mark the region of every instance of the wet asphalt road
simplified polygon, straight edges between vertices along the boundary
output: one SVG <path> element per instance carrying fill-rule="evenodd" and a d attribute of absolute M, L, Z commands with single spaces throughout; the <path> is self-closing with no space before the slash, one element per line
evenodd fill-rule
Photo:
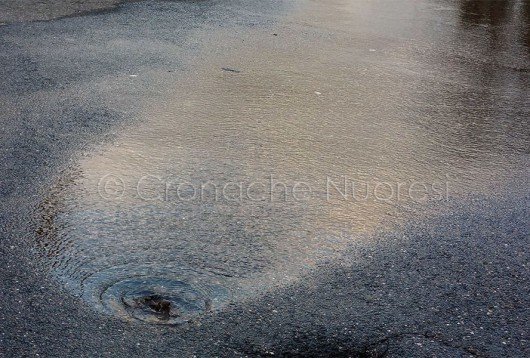
<path fill-rule="evenodd" d="M 49 356 L 75 355 L 84 356 L 104 355 L 113 356 L 345 356 L 439 356 L 462 357 L 467 356 L 520 357 L 528 354 L 528 263 L 527 242 L 528 212 L 523 207 L 513 208 L 514 201 L 501 203 L 478 200 L 473 206 L 461 211 L 452 207 L 453 212 L 429 222 L 411 226 L 402 232 L 382 235 L 377 245 L 357 251 L 363 257 L 350 267 L 338 265 L 317 271 L 301 284 L 264 297 L 258 301 L 230 307 L 221 313 L 206 317 L 198 323 L 177 327 L 165 327 L 126 323 L 97 315 L 37 273 L 11 249 L 3 247 L 3 272 L 8 272 L 3 281 L 2 334 L 2 349 L 6 356 L 32 355 Z M 522 198 L 521 206 L 528 203 L 528 198 Z"/>
<path fill-rule="evenodd" d="M 261 27 L 275 31 L 275 15 L 289 9 L 289 4 L 275 2 L 273 7 L 255 2 L 217 2 L 181 3 L 176 9 L 171 2 L 150 2 L 124 6 L 113 12 L 39 23 L 17 23 L 0 28 L 0 96 L 2 103 L 1 179 L 0 304 L 0 355 L 11 356 L 359 356 L 465 356 L 520 357 L 529 355 L 530 329 L 528 325 L 530 288 L 528 275 L 529 207 L 528 175 L 514 175 L 495 186 L 495 191 L 456 198 L 427 219 L 410 220 L 390 232 L 370 233 L 370 245 L 352 245 L 339 261 L 319 265 L 297 283 L 243 303 L 230 305 L 197 321 L 180 326 L 168 327 L 122 321 L 96 312 L 50 277 L 37 260 L 33 251 L 39 206 L 51 185 L 81 157 L 97 145 L 113 140 L 123 128 L 134 123 L 139 110 L 136 104 L 142 97 L 157 96 L 156 89 L 165 84 L 163 77 L 153 89 L 108 80 L 152 69 L 184 73 L 191 68 L 201 42 L 187 36 L 196 28 L 211 29 L 237 20 L 239 26 Z M 119 33 L 138 13 L 153 16 L 170 13 L 177 26 L 152 20 L 156 35 Z M 522 122 L 514 139 L 518 159 L 528 163 L 528 123 Z M 527 57 L 516 56 L 514 78 L 527 83 Z M 116 32 L 141 44 L 136 48 L 122 47 L 112 39 Z M 528 117 L 528 107 L 523 106 L 513 115 L 523 120 Z M 179 56 L 152 55 L 178 52 Z M 118 98 L 112 95 L 116 90 L 123 94 Z M 68 43 L 83 38 L 85 43 Z M 523 91 L 515 97 L 529 95 Z"/>

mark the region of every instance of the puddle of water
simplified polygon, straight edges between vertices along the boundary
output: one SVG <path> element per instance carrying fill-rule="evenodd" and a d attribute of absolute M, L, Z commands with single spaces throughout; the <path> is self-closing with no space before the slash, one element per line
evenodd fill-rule
<path fill-rule="evenodd" d="M 397 4 L 336 1 L 324 4 L 313 2 L 280 20 L 273 31 L 264 28 L 206 29 L 196 37 L 205 39 L 205 54 L 189 77 L 179 79 L 144 104 L 143 122 L 121 133 L 118 140 L 79 162 L 79 170 L 51 195 L 40 241 L 44 258 L 56 276 L 74 292 L 104 312 L 151 322 L 174 324 L 286 284 L 321 262 L 338 258 L 345 248 L 388 223 L 399 223 L 428 200 L 446 200 L 452 196 L 485 191 L 521 171 L 527 161 L 528 125 L 524 119 L 528 109 L 521 94 L 528 79 L 522 73 L 481 58 L 481 50 L 465 47 L 473 33 L 455 6 L 440 9 L 416 2 Z M 433 38 L 446 47 L 433 46 Z M 432 29 L 433 21 L 441 21 L 438 28 Z M 142 73 L 155 79 L 159 73 Z M 467 60 L 454 60 L 455 53 Z"/>

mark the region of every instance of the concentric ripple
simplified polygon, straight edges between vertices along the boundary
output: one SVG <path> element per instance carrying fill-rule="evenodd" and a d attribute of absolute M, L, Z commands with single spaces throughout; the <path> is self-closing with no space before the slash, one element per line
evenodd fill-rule
<path fill-rule="evenodd" d="M 118 315 L 133 318 L 151 323 L 166 324 L 177 324 L 187 322 L 201 314 L 211 311 L 227 298 L 227 291 L 218 286 L 199 284 L 192 284 L 182 281 L 160 278 L 145 277 L 118 282 L 102 293 L 101 300 L 105 308 L 112 310 Z"/>
<path fill-rule="evenodd" d="M 127 320 L 132 319 L 158 324 L 178 324 L 187 322 L 194 319 L 203 314 L 215 311 L 224 305 L 233 296 L 225 286 L 229 285 L 220 275 L 210 272 L 178 267 L 178 263 L 154 263 L 150 265 L 142 264 L 131 264 L 109 268 L 105 270 L 96 272 L 82 280 L 79 289 L 84 300 L 108 314 L 117 316 Z"/>

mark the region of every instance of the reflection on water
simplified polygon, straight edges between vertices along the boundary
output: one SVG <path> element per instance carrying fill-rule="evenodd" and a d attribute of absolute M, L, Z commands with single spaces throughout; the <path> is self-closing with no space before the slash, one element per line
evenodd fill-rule
<path fill-rule="evenodd" d="M 521 31 L 521 41 L 523 41 L 526 46 L 526 50 L 530 52 L 530 26 L 527 25 L 530 23 L 530 1 L 523 1 L 523 9 L 521 12 L 521 17 L 524 19 L 521 21 L 523 28 L 526 28 L 526 32 L 525 30 Z"/>
<path fill-rule="evenodd" d="M 477 61 L 464 61 L 468 70 L 481 82 L 483 90 L 477 91 L 456 97 L 457 101 L 455 108 L 468 109 L 469 115 L 455 115 L 460 121 L 466 137 L 474 141 L 482 141 L 483 145 L 494 146 L 495 142 L 491 135 L 495 129 L 505 132 L 505 137 L 514 139 L 505 141 L 502 146 L 495 148 L 497 153 L 516 151 L 528 154 L 530 134 L 526 120 L 518 120 L 528 116 L 528 69 L 530 4 L 528 1 L 490 1 L 466 0 L 459 2 L 460 24 L 465 31 L 475 37 L 474 48 L 483 57 Z M 472 121 L 467 120 L 473 112 L 481 114 Z"/>
<path fill-rule="evenodd" d="M 193 73 L 160 90 L 156 98 L 146 96 L 142 123 L 123 132 L 118 140 L 79 162 L 79 174 L 51 194 L 51 205 L 47 205 L 40 242 L 49 247 L 42 250 L 55 275 L 78 295 L 107 313 L 162 323 L 176 323 L 288 283 L 316 265 L 338 258 L 343 250 L 389 222 L 394 224 L 418 211 L 427 200 L 445 200 L 450 196 L 483 191 L 521 171 L 528 159 L 527 85 L 526 59 L 517 49 L 497 56 L 489 42 L 476 44 L 476 36 L 488 35 L 489 28 L 477 29 L 459 25 L 486 22 L 492 26 L 507 26 L 501 37 L 513 36 L 515 6 L 484 5 L 465 2 L 455 7 L 413 3 L 339 1 L 307 3 L 278 21 L 276 35 L 265 29 L 206 29 L 196 32 L 206 50 Z M 515 66 L 505 59 L 515 58 L 519 64 Z"/>
<path fill-rule="evenodd" d="M 475 27 L 486 29 L 487 36 L 484 37 L 482 42 L 496 52 L 489 54 L 495 57 L 496 53 L 510 48 L 518 48 L 524 51 L 529 51 L 530 36 L 528 23 L 530 18 L 530 3 L 524 0 L 520 1 L 501 1 L 493 0 L 489 1 L 479 0 L 460 0 L 459 5 L 461 24 L 470 30 Z"/>
<path fill-rule="evenodd" d="M 462 0 L 460 3 L 460 9 L 462 21 L 469 24 L 488 24 L 494 26 L 505 25 L 511 12 L 512 12 L 516 2 L 506 1 L 500 1 L 492 0 L 494 1 L 474 0 Z M 525 4 L 525 1 L 521 2 Z"/>

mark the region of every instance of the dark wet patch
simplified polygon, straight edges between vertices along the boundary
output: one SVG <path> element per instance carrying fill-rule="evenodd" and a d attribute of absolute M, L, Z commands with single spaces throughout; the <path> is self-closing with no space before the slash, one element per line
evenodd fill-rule
<path fill-rule="evenodd" d="M 240 70 L 224 67 L 220 69 L 224 70 L 222 71 L 237 73 L 241 73 L 241 71 Z"/>
<path fill-rule="evenodd" d="M 54 4 L 55 8 L 49 4 L 45 7 L 40 8 L 30 1 L 26 4 L 19 4 L 15 9 L 5 8 L 6 5 L 0 2 L 0 26 L 12 24 L 34 22 L 49 22 L 69 18 L 102 15 L 115 12 L 120 10 L 122 6 L 128 3 L 133 3 L 144 2 L 147 0 L 108 0 L 108 2 L 95 1 L 92 3 L 88 2 L 74 1 L 70 2 L 63 0 Z M 158 2 L 182 2 L 182 0 L 158 0 Z M 200 2 L 205 0 L 191 0 L 190 2 Z M 37 5 L 42 5 L 42 2 L 37 2 Z"/>
<path fill-rule="evenodd" d="M 122 4 L 143 1 L 141 0 L 110 0 L 107 2 L 96 2 L 90 3 L 75 1 L 70 2 L 66 1 L 58 2 L 54 4 L 44 4 L 40 2 L 34 2 L 30 1 L 20 4 L 13 8 L 9 8 L 9 3 L 0 3 L 0 14 L 1 18 L 0 25 L 4 25 L 20 23 L 35 22 L 47 22 L 67 18 L 78 17 L 82 16 L 104 14 L 118 10 Z"/>
<path fill-rule="evenodd" d="M 78 11 L 71 14 L 64 15 L 44 20 L 35 20 L 41 22 L 56 21 L 57 20 L 71 18 L 86 16 L 93 16 L 102 15 L 114 12 L 119 11 L 122 6 L 127 3 L 131 3 L 140 2 L 146 0 L 121 0 L 107 7 Z"/>

